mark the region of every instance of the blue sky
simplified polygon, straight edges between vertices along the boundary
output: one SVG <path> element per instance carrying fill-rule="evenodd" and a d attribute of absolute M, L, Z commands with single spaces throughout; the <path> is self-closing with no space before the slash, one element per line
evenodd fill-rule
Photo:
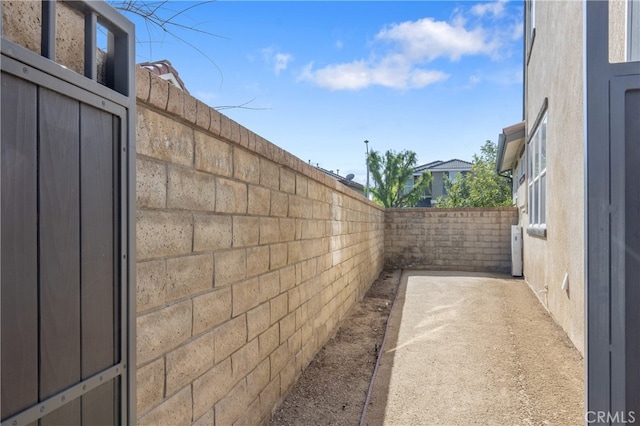
<path fill-rule="evenodd" d="M 330 1 L 326 2 L 288 1 L 276 2 L 218 1 L 192 8 L 177 18 L 177 22 L 213 35 L 178 29 L 174 31 L 184 42 L 150 29 L 137 20 L 137 61 L 168 59 L 174 65 L 191 94 L 213 107 L 246 106 L 221 110 L 225 115 L 303 160 L 344 175 L 353 173 L 361 184 L 366 178 L 364 139 L 369 141 L 369 150 L 410 150 L 417 153 L 419 164 L 456 158 L 470 161 L 487 138 L 496 142 L 502 128 L 522 120 L 522 2 L 418 1 Z M 191 4 L 180 1 L 167 6 L 180 11 Z"/>

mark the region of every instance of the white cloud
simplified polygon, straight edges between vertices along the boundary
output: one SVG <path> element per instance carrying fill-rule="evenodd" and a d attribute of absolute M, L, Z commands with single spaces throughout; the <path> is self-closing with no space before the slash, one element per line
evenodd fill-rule
<path fill-rule="evenodd" d="M 472 7 L 471 12 L 475 15 L 481 17 L 487 15 L 492 15 L 496 17 L 499 17 L 503 15 L 506 2 L 506 0 L 500 0 L 496 1 L 478 4 Z"/>
<path fill-rule="evenodd" d="M 360 90 L 374 85 L 398 89 L 417 89 L 447 79 L 449 75 L 440 71 L 420 69 L 406 64 L 394 62 L 393 60 L 387 60 L 377 64 L 369 63 L 363 60 L 328 66 L 317 70 L 313 70 L 313 63 L 308 64 L 300 76 L 300 80 L 313 81 L 317 86 L 333 90 Z"/>
<path fill-rule="evenodd" d="M 314 82 L 318 86 L 334 90 L 354 90 L 361 89 L 373 84 L 371 73 L 371 69 L 362 61 L 356 61 L 351 63 L 332 65 L 313 71 L 313 62 L 307 65 L 299 77 L 299 80 L 306 80 Z"/>
<path fill-rule="evenodd" d="M 277 52 L 274 47 L 262 48 L 261 52 L 263 60 L 267 65 L 272 66 L 275 76 L 279 75 L 281 71 L 286 70 L 290 62 L 294 59 L 292 55 L 287 53 Z"/>
<path fill-rule="evenodd" d="M 293 60 L 293 56 L 289 54 L 281 53 L 277 53 L 274 57 L 275 62 L 274 67 L 274 73 L 277 75 L 282 71 L 286 69 L 289 63 L 289 62 Z"/>
<path fill-rule="evenodd" d="M 410 73 L 410 77 L 411 87 L 420 88 L 441 81 L 448 79 L 449 75 L 440 71 L 414 70 Z"/>
<path fill-rule="evenodd" d="M 523 36 L 523 29 L 524 25 L 522 21 L 520 20 L 512 24 L 510 28 L 508 28 L 511 34 L 511 40 L 515 41 L 521 39 Z"/>
<path fill-rule="evenodd" d="M 511 45 L 522 31 L 522 25 L 519 19 L 508 15 L 505 8 L 506 0 L 499 0 L 494 2 L 478 4 L 468 9 L 456 9 L 449 21 L 438 21 L 431 17 L 388 25 L 378 32 L 374 38 L 378 48 L 385 49 L 381 55 L 379 50 L 377 56 L 372 52 L 368 58 L 363 58 L 344 63 L 332 64 L 316 69 L 313 63 L 308 64 L 299 76 L 298 80 L 309 81 L 320 87 L 332 90 L 360 90 L 374 85 L 404 90 L 422 88 L 435 83 L 443 81 L 450 77 L 445 71 L 429 69 L 425 66 L 436 59 L 446 59 L 453 62 L 458 61 L 464 56 L 481 55 L 497 60 L 510 55 L 512 51 Z M 494 22 L 489 26 L 483 26 L 484 16 L 500 17 L 500 26 Z M 473 77 L 468 81 L 472 86 L 479 83 Z"/>
<path fill-rule="evenodd" d="M 470 30 L 464 28 L 464 19 L 456 18 L 453 23 L 441 21 L 436 21 L 432 18 L 425 18 L 415 21 L 411 21 L 395 24 L 380 31 L 375 37 L 380 40 L 395 42 L 399 44 L 404 54 L 409 58 L 415 61 L 429 61 L 441 57 L 446 57 L 454 61 L 459 60 L 463 55 L 490 54 L 494 52 L 497 46 L 489 38 L 481 26 Z"/>

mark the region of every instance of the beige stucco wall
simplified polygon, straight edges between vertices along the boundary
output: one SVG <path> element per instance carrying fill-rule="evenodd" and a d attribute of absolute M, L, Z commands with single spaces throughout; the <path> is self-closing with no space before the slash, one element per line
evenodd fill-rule
<path fill-rule="evenodd" d="M 383 268 L 383 210 L 341 184 L 140 67 L 137 71 L 137 196 L 138 204 L 137 227 L 137 335 L 137 407 L 140 424 L 218 424 L 256 424 L 264 422 L 318 350 L 323 346 L 352 305 L 360 299 Z"/>
<path fill-rule="evenodd" d="M 543 238 L 531 236 L 524 232 L 524 272 L 526 280 L 544 305 L 567 333 L 577 348 L 584 354 L 584 143 L 583 120 L 583 5 L 579 2 L 536 2 L 536 33 L 526 74 L 526 115 L 527 131 L 529 135 L 545 99 L 548 98 L 547 121 L 547 237 Z M 528 212 L 525 204 L 521 223 L 525 229 L 528 223 Z M 567 272 L 569 279 L 569 291 L 561 290 L 563 279 Z"/>
<path fill-rule="evenodd" d="M 627 57 L 627 35 L 626 31 L 627 15 L 627 0 L 609 0 L 609 62 L 614 63 L 625 62 Z"/>
<path fill-rule="evenodd" d="M 413 208 L 411 209 L 387 209 L 385 213 L 385 265 L 389 268 L 404 268 L 436 270 L 511 272 L 511 226 L 517 224 L 518 216 L 516 208 L 495 208 L 439 209 Z"/>

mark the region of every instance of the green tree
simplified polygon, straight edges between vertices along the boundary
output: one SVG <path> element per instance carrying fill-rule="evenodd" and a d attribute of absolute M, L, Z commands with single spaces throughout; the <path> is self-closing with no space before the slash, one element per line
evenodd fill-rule
<path fill-rule="evenodd" d="M 458 175 L 454 181 L 445 180 L 448 197 L 439 197 L 437 201 L 437 207 L 492 207 L 509 206 L 513 205 L 510 180 L 503 176 L 498 175 L 496 171 L 497 145 L 488 139 L 480 150 L 480 154 L 474 154 L 471 169 L 467 175 Z"/>
<path fill-rule="evenodd" d="M 414 152 L 405 150 L 398 153 L 389 149 L 384 155 L 372 150 L 367 159 L 374 185 L 370 190 L 374 201 L 387 208 L 394 207 L 411 207 L 416 206 L 419 200 L 424 197 L 425 193 L 431 182 L 431 173 L 426 171 L 414 181 L 413 173 L 417 162 L 417 156 Z"/>

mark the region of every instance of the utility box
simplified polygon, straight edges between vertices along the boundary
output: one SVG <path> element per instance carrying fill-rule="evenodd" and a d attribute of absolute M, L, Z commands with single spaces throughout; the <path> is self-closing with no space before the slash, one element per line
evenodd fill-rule
<path fill-rule="evenodd" d="M 512 270 L 512 276 L 517 277 L 521 277 L 523 273 L 522 244 L 522 228 L 516 225 L 512 225 L 511 230 L 511 248 Z"/>

